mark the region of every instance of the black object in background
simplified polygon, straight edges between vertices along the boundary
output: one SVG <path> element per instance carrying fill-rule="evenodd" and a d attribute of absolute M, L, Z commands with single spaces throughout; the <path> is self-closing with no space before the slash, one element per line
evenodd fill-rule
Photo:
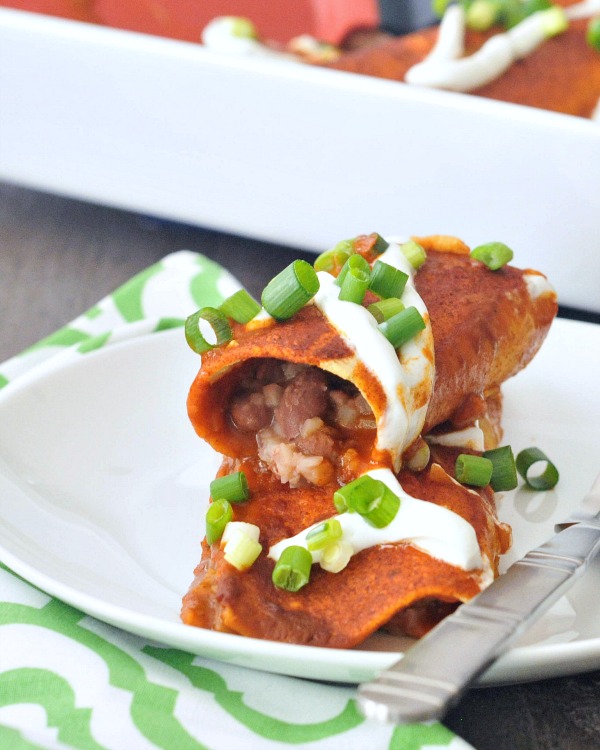
<path fill-rule="evenodd" d="M 403 34 L 423 27 L 432 25 L 439 22 L 439 18 L 432 12 L 431 0 L 379 0 L 380 16 L 381 20 L 380 25 L 382 30 L 395 34 Z"/>

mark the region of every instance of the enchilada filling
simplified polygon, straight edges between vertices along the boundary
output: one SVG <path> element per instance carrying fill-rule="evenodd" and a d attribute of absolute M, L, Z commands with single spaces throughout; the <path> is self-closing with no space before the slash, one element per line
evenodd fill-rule
<path fill-rule="evenodd" d="M 228 416 L 233 427 L 240 432 L 256 434 L 256 447 L 258 456 L 269 470 L 291 487 L 297 487 L 303 483 L 324 486 L 356 469 L 357 460 L 369 454 L 375 439 L 375 421 L 371 408 L 354 385 L 316 367 L 270 359 L 256 361 L 247 366 L 244 378 L 232 398 Z"/>

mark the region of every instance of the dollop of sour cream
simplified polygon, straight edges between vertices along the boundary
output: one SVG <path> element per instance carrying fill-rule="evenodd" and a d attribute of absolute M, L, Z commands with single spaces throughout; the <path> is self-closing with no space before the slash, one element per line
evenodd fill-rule
<path fill-rule="evenodd" d="M 248 57 L 256 56 L 261 57 L 276 57 L 285 58 L 283 54 L 270 49 L 261 42 L 252 23 L 245 18 L 232 16 L 219 16 L 211 20 L 202 31 L 201 40 L 204 46 L 217 52 L 233 56 Z"/>
<path fill-rule="evenodd" d="M 339 299 L 340 289 L 333 276 L 326 272 L 318 272 L 320 287 L 313 302 L 354 352 L 357 358 L 381 385 L 386 397 L 386 408 L 377 418 L 377 449 L 389 452 L 395 470 L 400 468 L 403 452 L 421 433 L 433 387 L 434 374 L 433 351 L 433 337 L 427 309 L 414 284 L 415 271 L 396 242 L 390 242 L 389 246 L 378 259 L 406 273 L 409 277 L 401 299 L 406 307 L 414 306 L 423 317 L 426 327 L 397 351 L 381 332 L 373 315 L 363 306 Z"/>
<path fill-rule="evenodd" d="M 482 581 L 489 578 L 489 563 L 482 558 L 476 534 L 472 525 L 458 514 L 444 507 L 410 496 L 403 488 L 391 470 L 382 468 L 369 471 L 368 475 L 385 483 L 400 499 L 400 507 L 393 521 L 384 528 L 374 528 L 358 513 L 348 512 L 334 516 L 342 526 L 342 540 L 351 546 L 354 554 L 373 546 L 402 543 L 410 544 L 438 559 L 465 570 L 483 569 Z M 276 562 L 285 548 L 295 545 L 308 549 L 306 538 L 310 531 L 319 526 L 320 522 L 305 529 L 295 536 L 282 540 L 271 547 L 268 554 Z M 313 562 L 319 563 L 322 551 L 311 551 Z"/>
<path fill-rule="evenodd" d="M 302 34 L 289 40 L 285 47 L 261 40 L 253 23 L 245 17 L 227 16 L 219 16 L 212 19 L 202 31 L 201 40 L 204 46 L 216 52 L 239 57 L 263 57 L 286 61 L 299 62 L 326 62 L 336 59 L 340 53 L 338 49 L 330 44 L 322 42 L 308 34 Z"/>

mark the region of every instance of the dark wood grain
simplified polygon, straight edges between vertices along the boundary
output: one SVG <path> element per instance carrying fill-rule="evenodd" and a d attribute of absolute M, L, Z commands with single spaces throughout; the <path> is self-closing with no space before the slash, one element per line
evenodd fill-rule
<path fill-rule="evenodd" d="M 259 296 L 268 281 L 287 264 L 298 257 L 314 260 L 314 254 L 185 225 L 36 192 L 0 183 L 0 307 L 2 318 L 0 329 L 0 361 L 19 352 L 80 314 L 133 275 L 171 252 L 185 248 L 202 253 L 228 268 L 252 294 Z"/>
<path fill-rule="evenodd" d="M 311 259 L 315 256 L 292 249 L 70 200 L 0 183 L 0 362 L 68 322 L 136 273 L 170 252 L 185 248 L 203 253 L 230 269 L 256 296 L 275 273 L 296 257 Z M 526 684 L 471 690 L 447 718 L 446 724 L 478 750 L 590 750 L 600 747 L 600 671 L 587 674 Z M 570 317 L 599 321 L 597 316 L 563 310 Z"/>

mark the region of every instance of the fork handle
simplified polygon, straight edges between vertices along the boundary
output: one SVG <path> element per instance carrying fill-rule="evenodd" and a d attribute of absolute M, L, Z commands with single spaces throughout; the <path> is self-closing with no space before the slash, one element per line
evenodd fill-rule
<path fill-rule="evenodd" d="M 600 522 L 592 519 L 565 529 L 512 565 L 507 572 L 472 600 L 460 607 L 408 650 L 406 655 L 372 681 L 359 686 L 357 701 L 364 716 L 382 721 L 415 722 L 441 718 L 460 697 L 469 685 L 481 674 L 561 595 L 565 592 L 584 571 L 600 549 Z"/>

